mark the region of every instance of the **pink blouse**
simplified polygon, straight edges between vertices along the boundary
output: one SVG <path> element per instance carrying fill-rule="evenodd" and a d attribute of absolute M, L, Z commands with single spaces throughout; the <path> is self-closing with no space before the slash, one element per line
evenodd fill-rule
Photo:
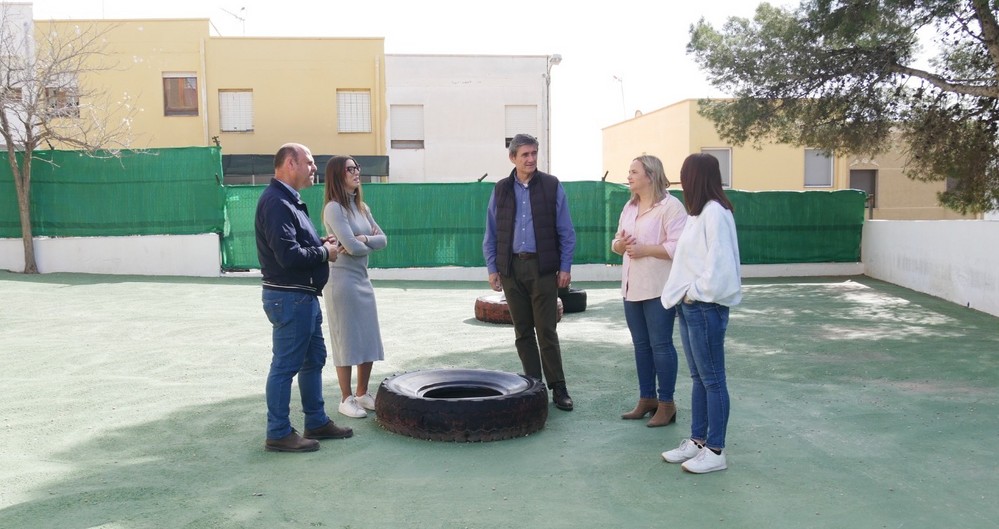
<path fill-rule="evenodd" d="M 687 213 L 684 206 L 677 198 L 667 194 L 665 198 L 643 213 L 639 214 L 639 205 L 630 201 L 622 209 L 615 239 L 622 238 L 625 232 L 635 237 L 638 244 L 663 246 L 671 259 L 652 257 L 632 259 L 625 253 L 623 258 L 622 281 L 622 295 L 626 301 L 642 301 L 660 297 L 671 269 L 672 257 L 675 253 L 677 242 L 682 232 L 687 219 Z"/>

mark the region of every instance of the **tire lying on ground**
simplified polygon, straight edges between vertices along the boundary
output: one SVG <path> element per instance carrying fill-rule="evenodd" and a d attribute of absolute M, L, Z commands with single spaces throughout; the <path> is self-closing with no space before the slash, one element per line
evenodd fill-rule
<path fill-rule="evenodd" d="M 585 290 L 572 288 L 573 287 L 559 288 L 558 295 L 563 304 L 565 313 L 573 313 L 585 311 L 586 307 L 587 296 Z"/>
<path fill-rule="evenodd" d="M 491 323 L 512 324 L 512 320 L 507 303 L 503 294 L 491 294 L 478 297 L 474 308 L 476 320 Z M 560 321 L 565 311 L 562 299 L 557 299 L 557 321 Z"/>
<path fill-rule="evenodd" d="M 548 415 L 548 392 L 542 381 L 522 375 L 498 371 L 475 369 L 432 369 L 392 375 L 380 384 L 375 404 L 377 421 L 384 428 L 392 432 L 420 439 L 461 442 L 476 442 L 508 439 L 528 435 L 543 428 Z"/>

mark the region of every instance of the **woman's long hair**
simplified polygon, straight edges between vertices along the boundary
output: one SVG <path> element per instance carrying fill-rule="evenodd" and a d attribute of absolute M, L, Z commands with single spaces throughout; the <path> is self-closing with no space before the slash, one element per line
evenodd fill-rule
<path fill-rule="evenodd" d="M 334 156 L 327 163 L 325 169 L 325 195 L 324 206 L 332 201 L 341 205 L 348 215 L 353 214 L 350 204 L 352 200 L 359 212 L 364 212 L 366 208 L 363 199 L 362 186 L 359 185 L 353 197 L 345 188 L 346 164 L 348 160 L 354 161 L 355 165 L 359 166 L 356 160 L 348 156 Z"/>
<path fill-rule="evenodd" d="M 635 158 L 633 161 L 638 161 L 642 166 L 645 172 L 649 177 L 652 185 L 654 204 L 663 200 L 668 192 L 667 189 L 670 184 L 665 174 L 664 166 L 658 157 L 650 155 L 643 155 Z M 631 202 L 637 204 L 639 200 L 639 196 L 633 192 Z"/>
<path fill-rule="evenodd" d="M 710 200 L 714 200 L 730 211 L 734 211 L 734 208 L 726 196 L 722 185 L 719 162 L 714 156 L 704 153 L 690 154 L 683 162 L 680 173 L 681 184 L 683 189 L 684 202 L 689 215 L 695 216 L 700 215 L 704 207 Z"/>

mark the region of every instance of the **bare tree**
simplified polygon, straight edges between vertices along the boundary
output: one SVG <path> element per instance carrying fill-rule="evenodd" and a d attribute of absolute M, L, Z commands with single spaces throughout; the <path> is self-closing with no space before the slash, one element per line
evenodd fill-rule
<path fill-rule="evenodd" d="M 115 98 L 100 83 L 101 73 L 116 69 L 108 48 L 108 37 L 115 25 L 52 23 L 36 25 L 31 19 L 30 8 L 3 3 L 0 7 L 0 130 L 16 189 L 24 249 L 25 273 L 38 273 L 34 252 L 31 217 L 31 169 L 35 151 L 56 146 L 84 151 L 92 155 L 115 156 L 131 142 L 131 120 L 135 111 L 127 97 Z"/>

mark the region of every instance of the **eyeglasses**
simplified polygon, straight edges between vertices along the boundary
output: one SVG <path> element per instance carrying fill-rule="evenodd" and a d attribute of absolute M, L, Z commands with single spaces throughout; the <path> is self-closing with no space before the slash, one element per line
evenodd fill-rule
<path fill-rule="evenodd" d="M 361 168 L 359 167 L 361 166 L 347 166 L 346 169 L 347 172 L 358 173 L 360 173 Z"/>

